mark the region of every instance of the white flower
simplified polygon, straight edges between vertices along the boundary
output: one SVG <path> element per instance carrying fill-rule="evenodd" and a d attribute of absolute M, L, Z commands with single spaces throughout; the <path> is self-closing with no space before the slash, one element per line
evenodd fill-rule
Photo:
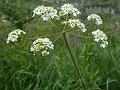
<path fill-rule="evenodd" d="M 80 28 L 82 31 L 82 32 L 86 32 L 86 29 L 84 23 L 81 23 Z"/>
<path fill-rule="evenodd" d="M 103 43 L 99 45 L 104 48 L 106 47 L 107 44 L 108 46 L 108 42 L 107 41 L 103 41 Z"/>
<path fill-rule="evenodd" d="M 34 16 L 33 14 L 33 18 L 35 15 L 42 15 L 45 11 L 45 7 L 43 6 L 39 6 L 33 10 Z"/>
<path fill-rule="evenodd" d="M 50 20 L 51 19 L 57 19 L 58 21 L 59 17 L 57 14 L 57 10 L 52 7 L 39 6 L 33 10 L 33 14 L 34 12 L 33 17 L 36 15 L 41 16 L 42 19 L 46 21 Z"/>
<path fill-rule="evenodd" d="M 70 14 L 74 16 L 75 17 L 77 17 L 80 13 L 81 15 L 81 12 L 71 4 L 65 4 L 61 6 L 60 13 L 59 11 L 60 16 L 64 16 Z"/>
<path fill-rule="evenodd" d="M 92 14 L 87 17 L 88 21 L 93 20 L 95 20 L 95 24 L 99 25 L 103 23 L 101 17 L 100 16 L 95 14 Z"/>
<path fill-rule="evenodd" d="M 50 55 L 49 54 L 49 52 L 45 50 L 42 51 L 42 56 Z"/>
<path fill-rule="evenodd" d="M 83 33 L 84 32 L 86 31 L 85 25 L 82 23 L 81 23 L 79 19 L 69 19 L 68 21 L 64 21 L 63 24 L 65 24 L 71 27 L 72 28 L 76 27 L 76 25 L 79 29 L 80 27 L 80 31 L 81 29 Z"/>
<path fill-rule="evenodd" d="M 7 43 L 7 45 L 10 41 L 13 42 L 17 41 L 17 40 L 22 33 L 25 34 L 27 33 L 19 29 L 17 29 L 13 31 L 8 34 Z"/>
<path fill-rule="evenodd" d="M 30 49 L 30 51 L 35 52 L 33 53 L 40 51 L 43 57 L 44 56 L 45 56 L 49 54 L 49 50 L 55 49 L 54 48 L 54 46 L 51 41 L 47 38 L 38 38 L 38 39 L 34 41 Z"/>
<path fill-rule="evenodd" d="M 92 32 L 92 33 L 94 37 L 94 41 L 102 43 L 99 45 L 104 48 L 107 47 L 105 46 L 109 44 L 108 43 L 107 39 L 108 39 L 105 33 L 102 31 L 98 29 L 97 30 Z"/>

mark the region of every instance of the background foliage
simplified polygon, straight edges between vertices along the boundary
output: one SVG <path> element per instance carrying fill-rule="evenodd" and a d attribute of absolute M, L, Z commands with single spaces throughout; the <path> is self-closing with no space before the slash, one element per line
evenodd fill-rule
<path fill-rule="evenodd" d="M 74 3 L 78 8 L 80 2 L 83 2 L 78 0 L 74 1 L 70 0 L 15 0 L 1 0 L 0 3 L 0 60 L 0 90 L 83 90 L 78 79 L 78 76 L 75 70 L 68 52 L 64 44 L 63 37 L 55 43 L 55 50 L 52 54 L 47 57 L 42 57 L 39 55 L 33 55 L 29 50 L 30 46 L 35 39 L 32 37 L 37 37 L 45 35 L 56 34 L 49 37 L 53 40 L 57 37 L 56 33 L 60 31 L 51 23 L 47 21 L 47 23 L 40 20 L 40 18 L 38 17 L 34 19 L 30 17 L 32 17 L 32 10 L 37 6 L 42 4 L 55 6 L 56 8 L 62 4 L 66 2 Z M 102 17 L 104 21 L 103 26 L 99 28 L 108 34 L 109 40 L 109 46 L 104 49 L 100 48 L 96 43 L 90 43 L 91 39 L 87 39 L 82 37 L 79 37 L 79 33 L 74 33 L 72 32 L 68 35 L 67 35 L 75 57 L 79 65 L 82 69 L 83 74 L 85 82 L 86 82 L 87 90 L 120 90 L 120 33 L 120 29 L 119 6 L 119 0 L 88 0 L 83 3 L 84 7 L 88 5 L 98 5 L 102 7 L 109 5 L 111 7 L 116 11 L 119 11 L 116 13 L 115 11 L 114 15 L 118 15 L 115 17 L 109 14 L 99 13 Z M 12 43 L 8 45 L 6 44 L 6 40 L 8 33 L 16 28 L 20 28 L 28 33 L 24 38 L 27 38 L 24 40 L 20 40 L 14 44 Z M 88 22 L 86 20 L 87 13 L 83 13 L 81 17 L 83 18 L 84 22 Z M 97 27 L 89 25 L 87 28 L 89 32 Z"/>

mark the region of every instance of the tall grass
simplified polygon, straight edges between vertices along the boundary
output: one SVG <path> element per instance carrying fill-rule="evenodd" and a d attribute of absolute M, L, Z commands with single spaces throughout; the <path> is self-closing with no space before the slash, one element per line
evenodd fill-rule
<path fill-rule="evenodd" d="M 1 30 L 1 34 L 0 55 L 0 90 L 82 90 L 83 88 L 78 78 L 79 78 L 73 64 L 72 63 L 70 56 L 64 42 L 61 42 L 61 40 L 59 40 L 54 44 L 56 45 L 55 50 L 52 54 L 46 57 L 42 57 L 38 54 L 34 56 L 31 52 L 30 54 L 29 48 L 31 44 L 32 43 L 30 39 L 22 40 L 14 44 L 7 45 L 6 43 L 7 33 L 13 29 L 13 26 L 5 24 L 1 22 L 0 26 Z M 118 30 L 117 32 L 112 31 L 107 34 L 109 37 L 109 45 L 107 48 L 103 49 L 99 47 L 96 43 L 90 43 L 90 39 L 82 39 L 85 37 L 79 37 L 75 35 L 73 35 L 73 33 L 67 35 L 67 38 L 69 38 L 69 42 L 72 42 L 71 47 L 75 57 L 81 70 L 84 77 L 83 76 L 87 89 L 85 90 L 119 90 L 120 88 L 120 52 L 120 38 Z M 54 30 L 51 32 L 48 31 L 52 31 L 46 27 L 39 30 L 38 26 L 34 26 L 34 29 L 30 30 L 31 26 L 32 25 L 28 25 L 28 28 L 26 25 L 25 30 L 29 33 L 31 33 L 29 37 L 31 37 L 34 35 L 38 35 L 38 31 L 40 34 L 41 32 L 50 34 L 56 30 L 56 28 L 51 28 Z M 86 44 L 80 43 L 82 42 L 87 42 Z M 102 29 L 105 29 L 105 25 L 104 28 Z"/>
<path fill-rule="evenodd" d="M 82 84 L 79 80 L 79 77 L 75 69 L 71 59 L 68 51 L 63 40 L 63 38 L 61 38 L 55 42 L 55 48 L 54 52 L 50 52 L 53 53 L 46 57 L 42 57 L 38 54 L 34 55 L 31 53 L 29 49 L 32 42 L 37 37 L 45 35 L 52 35 L 51 39 L 56 38 L 57 36 L 58 35 L 56 33 L 60 31 L 50 23 L 49 22 L 45 24 L 38 18 L 32 20 L 27 23 L 23 21 L 27 19 L 24 17 L 26 14 L 24 10 L 19 8 L 19 5 L 18 7 L 24 15 L 22 16 L 16 17 L 17 13 L 13 17 L 11 13 L 5 12 L 3 13 L 11 14 L 9 15 L 13 18 L 11 20 L 8 16 L 8 21 L 6 22 L 0 22 L 0 90 L 83 90 Z M 70 44 L 72 53 L 73 53 L 73 56 L 76 60 L 77 64 L 80 69 L 81 70 L 84 81 L 85 82 L 86 90 L 120 90 L 120 38 L 120 34 L 119 30 L 120 28 L 110 28 L 106 28 L 110 23 L 114 24 L 115 21 L 120 21 L 118 20 L 106 20 L 106 16 L 104 18 L 105 21 L 103 25 L 100 29 L 106 32 L 109 38 L 109 45 L 104 49 L 101 48 L 94 42 L 91 43 L 92 38 L 88 38 L 79 36 L 79 33 L 75 33 L 71 32 L 66 34 L 66 38 L 68 39 L 68 43 Z M 6 39 L 9 32 L 16 28 L 18 28 L 22 26 L 23 31 L 26 31 L 28 36 L 25 36 L 26 40 L 20 40 L 14 44 L 12 43 L 8 45 L 7 43 L 6 45 Z M 87 31 L 89 32 L 97 27 L 93 26 L 89 26 L 91 27 Z M 16 24 L 13 20 L 19 21 L 21 21 Z M 56 34 L 56 35 L 53 36 L 52 34 Z M 13 11 L 15 14 L 14 10 Z"/>

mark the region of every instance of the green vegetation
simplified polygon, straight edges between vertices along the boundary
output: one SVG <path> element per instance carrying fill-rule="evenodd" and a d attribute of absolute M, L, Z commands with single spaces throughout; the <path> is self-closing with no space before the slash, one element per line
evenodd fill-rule
<path fill-rule="evenodd" d="M 52 40 L 55 40 L 53 39 L 58 37 L 56 33 L 60 31 L 53 24 L 49 22 L 45 23 L 46 22 L 41 21 L 39 17 L 35 18 L 31 18 L 32 14 L 32 10 L 39 4 L 33 4 L 32 6 L 28 7 L 32 1 L 26 6 L 25 5 L 21 0 L 17 2 L 13 3 L 12 2 L 5 4 L 0 4 L 0 12 L 1 17 L 0 26 L 0 90 L 83 90 L 83 88 L 80 81 L 79 82 L 79 77 L 75 69 L 64 41 L 62 37 L 54 43 L 55 45 L 55 49 L 51 54 L 46 57 L 42 57 L 39 54 L 35 55 L 32 54 L 29 49 L 32 43 L 35 39 L 32 37 L 37 37 L 45 35 L 52 35 L 50 36 L 48 37 Z M 71 32 L 72 33 L 67 33 L 67 38 L 72 49 L 72 52 L 81 71 L 83 75 L 82 75 L 86 86 L 86 90 L 120 90 L 120 32 L 120 28 L 116 26 L 115 22 L 118 22 L 120 25 L 120 20 L 116 18 L 112 20 L 110 15 L 106 15 L 100 14 L 102 15 L 104 24 L 99 28 L 102 30 L 107 33 L 109 45 L 104 49 L 99 47 L 95 42 L 90 43 L 92 38 L 80 37 L 78 31 L 77 33 Z M 19 28 L 27 32 L 27 36 L 24 36 L 25 40 L 20 40 L 14 44 L 13 43 L 9 44 L 6 44 L 7 34 L 17 28 Z M 96 28 L 95 26 L 89 26 L 87 35 L 88 33 Z M 86 15 L 83 16 L 84 22 L 88 22 L 85 19 L 86 19 Z M 103 1 L 105 1 L 106 0 L 100 0 Z M 53 35 L 50 34 L 54 34 L 54 37 Z M 101 1 L 97 0 L 95 1 Z"/>

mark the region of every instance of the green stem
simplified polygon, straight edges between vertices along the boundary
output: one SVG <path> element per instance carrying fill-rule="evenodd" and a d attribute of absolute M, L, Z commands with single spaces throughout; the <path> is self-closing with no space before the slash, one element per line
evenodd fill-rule
<path fill-rule="evenodd" d="M 68 50 L 70 54 L 71 58 L 76 70 L 79 76 L 79 80 L 80 79 L 82 84 L 84 88 L 84 90 L 86 90 L 86 85 L 84 79 L 82 77 L 81 71 L 79 71 L 79 68 L 74 58 L 74 55 L 73 55 L 70 47 L 65 34 L 66 32 L 70 32 L 72 30 L 66 30 L 67 26 L 66 24 L 63 29 L 63 31 L 61 27 L 58 26 L 60 25 L 57 25 L 53 20 L 53 22 L 58 28 L 62 30 L 61 35 L 60 34 L 56 40 L 54 40 L 54 42 L 60 38 L 63 33 L 63 36 Z M 67 15 L 66 20 L 67 22 L 68 17 Z"/>
<path fill-rule="evenodd" d="M 73 55 L 70 47 L 66 37 L 65 33 L 63 33 L 63 38 L 64 36 L 65 43 L 70 55 L 75 68 L 78 74 L 80 79 L 82 82 L 82 84 L 84 88 L 84 90 L 86 90 L 86 85 L 81 73 L 81 71 L 80 71 L 75 59 L 74 60 L 74 55 Z"/>

